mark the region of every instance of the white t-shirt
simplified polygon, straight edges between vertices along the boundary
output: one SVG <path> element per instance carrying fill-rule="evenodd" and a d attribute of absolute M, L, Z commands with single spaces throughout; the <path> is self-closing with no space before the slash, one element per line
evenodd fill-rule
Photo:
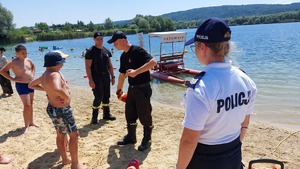
<path fill-rule="evenodd" d="M 254 107 L 257 90 L 254 82 L 243 72 L 238 68 L 231 65 L 231 62 L 219 62 L 217 63 L 212 63 L 208 65 L 203 69 L 206 73 L 197 83 L 194 89 L 188 88 L 183 100 L 186 108 L 186 113 L 182 124 L 186 128 L 193 130 L 201 130 L 201 133 L 199 143 L 210 145 L 222 144 L 231 142 L 240 135 L 241 124 L 244 120 L 246 115 L 254 113 Z"/>
<path fill-rule="evenodd" d="M 0 56 L 0 69 L 6 65 L 7 61 L 6 57 L 5 57 L 3 54 L 1 58 Z"/>

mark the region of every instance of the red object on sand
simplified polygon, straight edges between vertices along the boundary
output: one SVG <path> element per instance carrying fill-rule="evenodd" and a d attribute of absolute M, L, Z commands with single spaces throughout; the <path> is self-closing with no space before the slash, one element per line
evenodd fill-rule
<path fill-rule="evenodd" d="M 128 163 L 127 168 L 130 167 L 135 167 L 135 169 L 139 169 L 139 166 L 140 164 L 138 159 L 134 159 L 132 160 Z"/>
<path fill-rule="evenodd" d="M 124 102 L 126 102 L 127 94 L 123 92 L 118 95 L 117 96 L 118 99 Z"/>

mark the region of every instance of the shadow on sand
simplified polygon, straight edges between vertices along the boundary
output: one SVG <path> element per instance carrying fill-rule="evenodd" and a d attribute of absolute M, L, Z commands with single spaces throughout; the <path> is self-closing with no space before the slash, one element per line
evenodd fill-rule
<path fill-rule="evenodd" d="M 62 163 L 57 166 L 55 166 L 55 163 L 60 160 L 60 155 L 57 149 L 52 152 L 48 152 L 37 158 L 33 161 L 28 164 L 28 169 L 44 169 L 48 168 L 55 169 L 62 169 L 63 167 Z"/>
<path fill-rule="evenodd" d="M 140 162 L 141 165 L 146 158 L 147 158 L 148 154 L 151 150 L 151 148 L 148 149 L 144 151 L 139 151 L 135 149 L 133 144 L 129 144 L 131 145 L 120 146 L 118 145 L 114 145 L 110 146 L 109 151 L 109 153 L 107 159 L 107 163 L 111 166 L 107 169 L 124 168 L 126 168 L 127 164 L 133 159 L 138 159 Z M 118 152 L 119 154 L 119 155 L 115 153 Z"/>

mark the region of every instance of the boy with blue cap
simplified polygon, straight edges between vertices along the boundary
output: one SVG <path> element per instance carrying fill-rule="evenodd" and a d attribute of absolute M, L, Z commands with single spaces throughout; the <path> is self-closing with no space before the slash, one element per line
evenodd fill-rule
<path fill-rule="evenodd" d="M 67 82 L 64 78 L 60 70 L 65 62 L 65 60 L 68 56 L 60 51 L 56 50 L 46 54 L 44 58 L 44 67 L 46 67 L 46 71 L 38 78 L 29 83 L 29 87 L 36 90 L 44 91 L 47 93 L 48 105 L 46 110 L 54 125 L 56 130 L 57 136 L 56 141 L 59 152 L 62 158 L 63 165 L 71 164 L 71 169 L 82 169 L 86 167 L 79 163 L 78 156 L 78 135 L 79 135 L 73 114 L 70 104 L 71 99 L 69 89 Z M 66 144 L 66 134 L 68 134 L 70 138 L 69 143 L 69 148 L 71 159 L 69 159 L 67 155 Z"/>

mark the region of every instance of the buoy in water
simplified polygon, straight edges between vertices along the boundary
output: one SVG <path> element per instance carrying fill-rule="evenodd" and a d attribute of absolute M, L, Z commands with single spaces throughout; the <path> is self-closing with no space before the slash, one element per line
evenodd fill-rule
<path fill-rule="evenodd" d="M 185 48 L 184 53 L 188 53 L 188 49 L 187 51 Z"/>

